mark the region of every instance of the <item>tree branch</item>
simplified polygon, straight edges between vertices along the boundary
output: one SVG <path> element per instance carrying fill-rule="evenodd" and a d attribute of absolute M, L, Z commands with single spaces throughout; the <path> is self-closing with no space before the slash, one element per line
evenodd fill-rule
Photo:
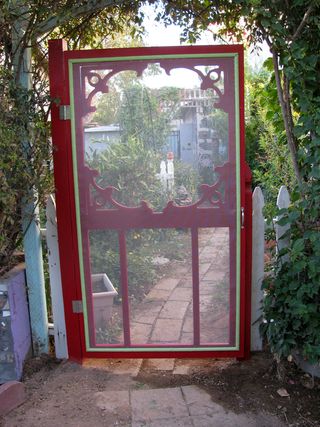
<path fill-rule="evenodd" d="M 306 12 L 305 13 L 302 20 L 299 25 L 291 40 L 294 41 L 298 38 L 303 29 L 306 24 L 309 17 L 313 10 L 313 5 L 310 5 Z"/>
<path fill-rule="evenodd" d="M 62 26 L 66 23 L 72 18 L 76 18 L 97 12 L 109 7 L 119 6 L 126 2 L 123 0 L 89 0 L 85 4 L 81 6 L 77 5 L 72 8 L 68 10 L 68 14 L 63 8 L 59 14 L 50 17 L 46 20 L 39 24 L 36 30 L 36 36 L 47 33 L 51 31 L 58 26 Z"/>
<path fill-rule="evenodd" d="M 286 99 L 284 98 L 284 94 L 280 76 L 278 61 L 278 57 L 277 53 L 274 48 L 271 50 L 272 54 L 273 62 L 277 89 L 278 97 L 280 103 L 286 134 L 288 146 L 292 159 L 294 171 L 298 183 L 302 188 L 302 179 L 298 163 L 297 156 L 297 151 L 294 137 L 293 132 L 293 124 L 290 120 L 291 113 L 289 104 L 290 100 L 289 94 L 286 93 Z"/>

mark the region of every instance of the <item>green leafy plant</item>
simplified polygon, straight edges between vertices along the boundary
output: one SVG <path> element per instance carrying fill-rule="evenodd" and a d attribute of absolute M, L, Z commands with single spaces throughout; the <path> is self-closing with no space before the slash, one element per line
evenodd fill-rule
<path fill-rule="evenodd" d="M 36 206 L 42 203 L 46 195 L 52 187 L 51 176 L 49 172 L 51 151 L 49 140 L 48 128 L 44 120 L 42 111 L 39 107 L 39 99 L 35 102 L 34 93 L 24 89 L 16 83 L 14 77 L 11 73 L 0 69 L 0 205 L 0 275 L 10 268 L 15 262 L 13 254 L 22 241 L 23 233 L 28 227 L 28 222 L 32 217 L 33 212 L 22 221 L 22 208 L 32 201 Z M 43 106 L 49 102 L 45 96 L 41 101 Z"/>
<path fill-rule="evenodd" d="M 194 41 L 201 30 L 206 28 L 213 22 L 220 25 L 217 37 L 241 41 L 245 38 L 248 44 L 254 45 L 262 41 L 266 42 L 270 49 L 271 57 L 269 64 L 273 74 L 274 88 L 265 96 L 272 101 L 273 107 L 266 115 L 266 119 L 272 123 L 280 147 L 280 138 L 284 138 L 290 158 L 294 179 L 291 185 L 292 203 L 287 220 L 292 224 L 289 245 L 287 250 L 288 260 L 284 260 L 282 254 L 275 258 L 274 273 L 267 287 L 268 294 L 264 306 L 267 323 L 263 330 L 266 334 L 272 350 L 279 356 L 284 356 L 296 346 L 301 348 L 305 356 L 314 361 L 320 360 L 319 351 L 319 274 L 313 262 L 319 257 L 318 243 L 319 239 L 320 133 L 319 121 L 320 101 L 320 90 L 317 77 L 320 69 L 320 40 L 318 36 L 320 23 L 320 5 L 318 1 L 266 2 L 247 0 L 232 2 L 227 0 L 216 3 L 200 0 L 186 6 L 184 2 L 165 2 L 164 12 L 161 17 L 167 21 L 178 23 L 184 27 L 184 36 Z M 278 126 L 281 121 L 282 133 Z"/>
<path fill-rule="evenodd" d="M 278 221 L 278 225 L 289 225 L 291 229 L 283 236 L 290 239 L 288 247 L 281 250 L 276 258 L 273 273 L 268 276 L 263 285 L 266 294 L 263 305 L 265 322 L 262 326 L 262 331 L 267 337 L 272 351 L 281 357 L 286 357 L 296 350 L 300 351 L 305 358 L 312 362 L 317 362 L 320 358 L 320 244 L 319 236 L 320 222 L 314 218 L 320 218 L 320 188 L 313 186 L 312 192 L 306 194 L 303 200 L 294 198 L 298 196 L 293 193 L 293 202 L 289 209 L 284 209 L 279 212 L 282 218 Z"/>

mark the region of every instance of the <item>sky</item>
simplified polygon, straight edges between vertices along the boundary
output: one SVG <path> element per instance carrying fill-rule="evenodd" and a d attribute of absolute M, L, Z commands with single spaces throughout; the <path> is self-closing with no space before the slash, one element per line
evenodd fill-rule
<path fill-rule="evenodd" d="M 144 25 L 146 29 L 146 33 L 143 38 L 144 42 L 146 46 L 177 46 L 181 45 L 180 40 L 181 28 L 177 26 L 173 25 L 167 27 L 163 24 L 155 21 L 156 14 L 152 6 L 148 5 L 143 8 L 145 16 Z M 260 54 L 249 52 L 249 63 L 254 68 L 259 68 L 265 60 L 270 54 L 267 46 L 262 44 Z M 200 45 L 211 45 L 215 43 L 211 32 L 208 31 L 203 33 L 202 38 L 195 44 Z M 159 75 L 156 79 L 149 79 L 147 84 L 155 87 L 159 85 L 162 79 Z M 185 82 L 181 83 L 181 75 L 176 79 L 176 83 L 178 86 L 185 86 Z M 155 83 L 157 79 L 159 83 Z"/>

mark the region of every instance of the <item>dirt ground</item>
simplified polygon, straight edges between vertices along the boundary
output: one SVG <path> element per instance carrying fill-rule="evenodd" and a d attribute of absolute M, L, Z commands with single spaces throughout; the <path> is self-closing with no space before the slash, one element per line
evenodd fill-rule
<path fill-rule="evenodd" d="M 277 416 L 280 421 L 291 427 L 320 427 L 320 380 L 315 380 L 298 370 L 293 363 L 288 363 L 281 371 L 282 380 L 278 379 L 278 372 L 271 356 L 267 353 L 254 354 L 250 360 L 239 362 L 234 360 L 198 359 L 175 359 L 174 370 L 159 370 L 146 359 L 139 365 L 136 360 L 117 360 L 91 361 L 84 367 L 71 362 L 61 362 L 47 356 L 33 359 L 26 366 L 24 380 L 27 393 L 27 401 L 0 421 L 0 425 L 6 427 L 23 426 L 27 427 L 48 426 L 61 426 L 79 427 L 104 425 L 109 426 L 124 425 L 119 418 L 111 419 L 95 405 L 94 396 L 96 392 L 107 390 L 151 389 L 187 385 L 198 385 L 211 395 L 213 401 L 221 405 L 227 410 L 231 410 L 237 413 L 269 413 Z M 175 368 L 188 365 L 188 374 L 175 374 Z M 283 395 L 284 389 L 289 396 L 281 397 L 278 391 Z M 133 374 L 136 364 L 138 367 L 137 372 Z"/>

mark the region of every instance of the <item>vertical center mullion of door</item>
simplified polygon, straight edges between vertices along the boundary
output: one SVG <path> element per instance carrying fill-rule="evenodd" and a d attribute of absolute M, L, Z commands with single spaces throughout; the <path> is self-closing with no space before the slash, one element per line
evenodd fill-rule
<path fill-rule="evenodd" d="M 200 346 L 200 301 L 199 278 L 199 255 L 198 232 L 198 227 L 192 227 L 191 230 L 192 255 L 192 272 L 193 294 L 193 320 L 194 342 L 194 346 Z"/>
<path fill-rule="evenodd" d="M 127 256 L 126 239 L 126 235 L 124 230 L 119 230 L 119 249 L 120 261 L 121 283 L 122 310 L 123 318 L 124 345 L 127 347 L 131 346 L 130 329 L 129 293 L 128 291 L 128 267 Z"/>

